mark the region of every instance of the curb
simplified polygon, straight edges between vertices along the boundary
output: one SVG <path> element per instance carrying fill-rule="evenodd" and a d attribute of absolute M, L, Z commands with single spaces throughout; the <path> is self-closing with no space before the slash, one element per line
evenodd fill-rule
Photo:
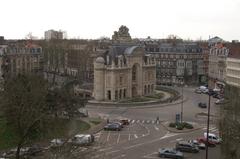
<path fill-rule="evenodd" d="M 117 104 L 115 105 L 109 105 L 101 106 L 104 104 L 100 103 L 102 104 L 99 103 L 98 105 L 96 102 L 96 105 L 87 104 L 86 107 L 91 108 L 99 107 L 104 108 L 119 108 L 117 107 L 125 108 L 134 109 L 149 108 L 153 108 L 162 107 L 174 105 L 179 104 L 182 102 L 184 103 L 184 102 L 188 101 L 188 98 L 187 97 L 183 99 L 183 102 L 182 100 L 178 100 L 174 102 L 170 103 L 162 103 L 156 104 L 156 103 L 153 105 L 140 105 L 136 106 L 137 103 L 134 104 L 136 105 L 129 106 L 125 106 Z M 144 103 L 147 104 L 154 104 L 152 103 Z"/>
<path fill-rule="evenodd" d="M 175 133 L 187 133 L 195 131 L 204 128 L 200 126 L 196 128 L 191 129 L 187 129 L 183 130 L 185 129 L 181 130 L 177 130 L 174 128 L 170 128 L 166 125 L 162 123 L 164 122 L 159 123 L 167 130 L 170 132 Z"/>
<path fill-rule="evenodd" d="M 101 123 L 97 124 L 99 125 L 92 126 L 89 122 L 90 121 L 84 121 L 87 122 L 91 125 L 91 128 L 90 129 L 86 131 L 86 133 L 95 134 L 102 130 L 103 130 L 104 124 L 105 126 L 107 122 L 105 120 L 101 119 L 102 120 Z"/>

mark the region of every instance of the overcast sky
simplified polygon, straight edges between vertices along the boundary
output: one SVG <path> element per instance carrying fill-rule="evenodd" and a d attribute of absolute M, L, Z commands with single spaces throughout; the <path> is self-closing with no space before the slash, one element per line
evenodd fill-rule
<path fill-rule="evenodd" d="M 0 35 L 5 36 L 6 39 L 11 39 L 24 38 L 30 32 L 41 39 L 44 35 L 44 31 L 51 29 L 58 30 L 62 30 L 66 31 L 69 38 L 90 38 L 95 39 L 103 36 L 112 37 L 113 31 L 118 30 L 120 25 L 126 25 L 129 29 L 132 37 L 145 38 L 149 36 L 153 38 L 164 38 L 171 34 L 176 35 L 184 39 L 191 39 L 195 40 L 201 38 L 206 40 L 210 36 L 218 36 L 226 40 L 240 39 L 240 0 L 0 0 Z"/>

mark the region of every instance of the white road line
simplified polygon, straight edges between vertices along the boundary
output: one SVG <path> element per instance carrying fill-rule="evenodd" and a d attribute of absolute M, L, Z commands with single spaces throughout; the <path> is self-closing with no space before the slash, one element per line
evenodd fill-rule
<path fill-rule="evenodd" d="M 146 121 L 142 120 L 142 124 L 144 124 L 144 122 Z"/>
<path fill-rule="evenodd" d="M 102 152 L 100 151 L 104 151 L 112 149 L 112 147 L 107 148 L 101 149 L 98 151 Z"/>
<path fill-rule="evenodd" d="M 119 132 L 117 140 L 117 145 L 119 142 L 120 138 L 120 134 Z"/>
<path fill-rule="evenodd" d="M 120 155 L 116 157 L 112 158 L 113 159 L 117 159 L 122 158 L 126 156 L 127 155 L 123 154 L 121 155 Z"/>
<path fill-rule="evenodd" d="M 128 139 L 130 142 L 131 138 L 131 134 L 129 133 Z"/>
<path fill-rule="evenodd" d="M 147 123 L 150 123 L 150 120 L 147 120 Z"/>
<path fill-rule="evenodd" d="M 134 134 L 134 137 L 137 138 L 138 138 L 137 134 Z"/>
<path fill-rule="evenodd" d="M 132 120 L 131 123 L 134 124 L 135 120 Z"/>
<path fill-rule="evenodd" d="M 107 140 L 108 143 L 110 136 L 110 131 L 108 131 Z"/>
<path fill-rule="evenodd" d="M 153 153 L 145 155 L 144 157 L 143 155 L 143 158 L 156 159 L 160 158 L 157 156 L 151 156 L 153 155 L 157 155 L 159 153 L 157 152 L 153 152 Z"/>
<path fill-rule="evenodd" d="M 109 154 L 115 153 L 121 151 L 119 150 L 113 150 L 115 151 L 106 152 L 107 156 Z"/>
<path fill-rule="evenodd" d="M 154 127 L 158 132 L 159 130 L 159 128 L 158 127 L 154 125 Z"/>
<path fill-rule="evenodd" d="M 180 141 L 184 139 L 183 138 L 180 138 L 176 139 L 176 141 Z"/>
<path fill-rule="evenodd" d="M 156 123 L 154 122 L 156 121 L 152 120 L 152 124 Z"/>

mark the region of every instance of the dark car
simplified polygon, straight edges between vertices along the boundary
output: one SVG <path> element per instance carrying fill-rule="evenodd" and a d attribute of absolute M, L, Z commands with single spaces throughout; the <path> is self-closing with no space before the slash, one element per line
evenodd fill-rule
<path fill-rule="evenodd" d="M 198 138 L 197 141 L 200 143 L 204 143 L 206 146 L 211 147 L 216 147 L 216 144 L 214 142 L 208 141 L 207 143 L 207 139 L 203 137 L 202 138 Z"/>
<path fill-rule="evenodd" d="M 197 148 L 194 144 L 188 142 L 182 141 L 180 141 L 176 143 L 176 150 L 178 150 L 184 152 L 188 152 L 195 153 L 199 152 L 198 146 Z"/>
<path fill-rule="evenodd" d="M 188 142 L 193 144 L 199 148 L 200 149 L 204 150 L 206 147 L 204 143 L 200 143 L 199 141 L 195 140 L 189 140 Z"/>
<path fill-rule="evenodd" d="M 120 127 L 122 126 L 116 123 L 111 123 L 107 124 L 105 127 L 104 125 L 104 130 L 109 130 L 120 131 L 122 127 Z"/>
<path fill-rule="evenodd" d="M 183 159 L 184 157 L 183 153 L 174 149 L 170 148 L 162 148 L 160 149 L 159 150 L 159 157 L 164 158 L 168 158 L 179 159 Z"/>
<path fill-rule="evenodd" d="M 200 108 L 207 108 L 207 104 L 202 102 L 199 102 L 198 105 Z"/>

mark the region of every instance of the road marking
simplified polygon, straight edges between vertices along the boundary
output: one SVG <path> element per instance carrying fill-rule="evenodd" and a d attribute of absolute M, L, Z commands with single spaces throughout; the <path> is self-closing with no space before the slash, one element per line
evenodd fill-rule
<path fill-rule="evenodd" d="M 113 158 L 111 159 L 116 159 L 125 157 L 127 155 L 123 154 L 121 155 Z"/>
<path fill-rule="evenodd" d="M 159 128 L 158 127 L 154 125 L 154 127 L 158 132 L 159 130 Z"/>
<path fill-rule="evenodd" d="M 108 143 L 110 136 L 110 131 L 108 131 L 107 140 Z"/>
<path fill-rule="evenodd" d="M 135 120 L 132 120 L 132 124 L 134 124 Z"/>
<path fill-rule="evenodd" d="M 107 156 L 109 154 L 115 153 L 121 151 L 119 150 L 113 150 L 115 151 L 106 152 Z"/>
<path fill-rule="evenodd" d="M 142 120 L 142 124 L 144 124 L 145 120 Z"/>
<path fill-rule="evenodd" d="M 156 123 L 154 122 L 156 121 L 152 120 L 152 124 Z"/>
<path fill-rule="evenodd" d="M 143 155 L 143 158 L 156 159 L 160 158 L 157 156 L 151 156 L 153 155 L 157 155 L 159 153 L 157 152 L 153 152 L 153 153 L 145 155 L 144 157 Z"/>
<path fill-rule="evenodd" d="M 117 145 L 119 142 L 120 138 L 120 134 L 119 132 L 117 140 Z"/>
<path fill-rule="evenodd" d="M 129 133 L 128 139 L 130 142 L 131 138 L 131 134 Z"/>
<path fill-rule="evenodd" d="M 150 120 L 147 120 L 147 124 L 151 123 L 150 122 Z"/>
<path fill-rule="evenodd" d="M 99 152 L 109 150 L 113 148 L 111 147 L 107 148 L 98 150 L 101 151 Z"/>
<path fill-rule="evenodd" d="M 134 136 L 135 138 L 139 138 L 138 137 L 135 133 Z"/>
<path fill-rule="evenodd" d="M 141 143 L 126 147 L 122 148 L 125 150 L 133 148 L 147 144 L 148 144 L 162 140 L 166 138 L 172 137 L 175 136 L 180 135 L 180 132 L 179 134 L 171 133 L 168 132 L 166 135 L 160 138 L 155 139 L 144 143 Z"/>
<path fill-rule="evenodd" d="M 180 138 L 176 139 L 176 141 L 180 141 L 184 139 L 183 138 Z"/>
<path fill-rule="evenodd" d="M 136 123 L 139 123 L 141 121 L 139 120 L 138 119 Z"/>

